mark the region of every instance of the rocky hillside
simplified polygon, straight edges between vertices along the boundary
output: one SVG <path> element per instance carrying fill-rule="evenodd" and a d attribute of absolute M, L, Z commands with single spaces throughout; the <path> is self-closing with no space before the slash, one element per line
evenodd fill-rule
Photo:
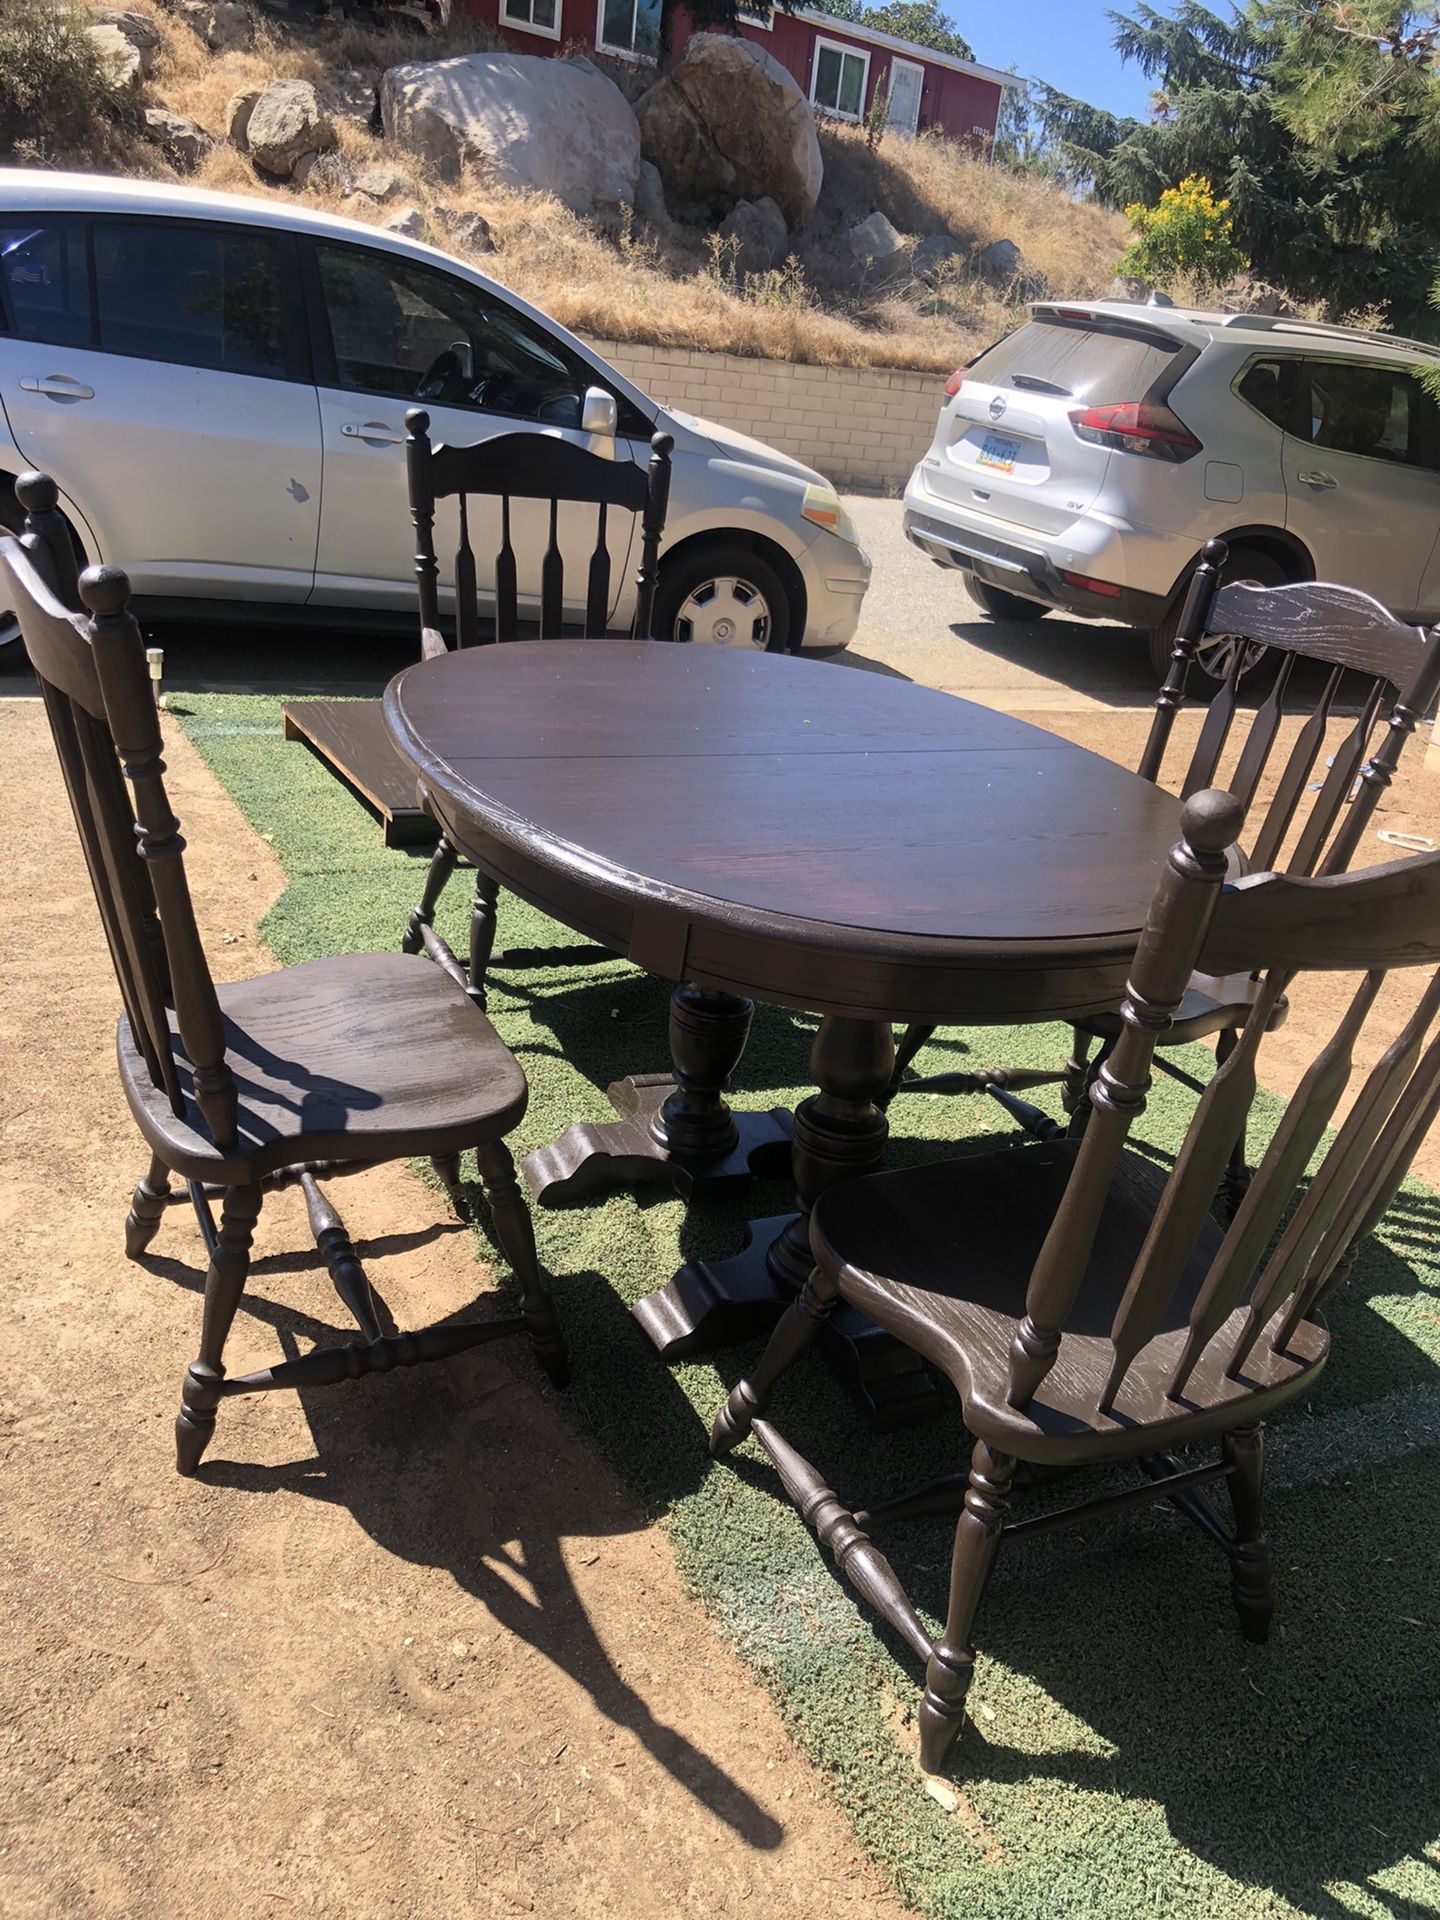
<path fill-rule="evenodd" d="M 484 269 L 576 329 L 598 335 L 831 364 L 882 364 L 949 370 L 1008 323 L 1017 304 L 1048 291 L 1079 296 L 1104 291 L 1125 240 L 1119 218 L 1038 182 L 978 163 L 941 139 L 884 137 L 872 147 L 861 129 L 817 125 L 795 82 L 762 49 L 738 40 L 696 35 L 664 80 L 576 56 L 556 60 L 498 50 L 482 25 L 460 21 L 437 36 L 278 18 L 235 0 L 144 0 L 57 14 L 49 0 L 6 0 L 0 28 L 0 93 L 22 102 L 9 125 L 0 105 L 0 150 L 31 164 L 76 164 L 186 179 L 214 189 L 292 197 L 483 259 Z M 15 31 L 25 13 L 45 22 L 44 48 Z M 75 112 L 88 87 L 94 111 Z"/>

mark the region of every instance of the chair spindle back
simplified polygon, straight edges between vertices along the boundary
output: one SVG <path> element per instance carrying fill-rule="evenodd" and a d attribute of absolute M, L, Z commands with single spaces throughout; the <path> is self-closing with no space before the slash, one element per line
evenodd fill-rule
<path fill-rule="evenodd" d="M 548 540 L 540 565 L 540 633 L 548 638 L 560 635 L 565 597 L 559 518 L 562 503 L 588 503 L 597 506 L 596 543 L 588 561 L 585 607 L 586 634 L 605 633 L 611 600 L 611 565 L 607 519 L 613 507 L 640 519 L 641 546 L 634 634 L 652 638 L 659 549 L 668 509 L 673 436 L 655 434 L 647 470 L 625 459 L 608 460 L 553 435 L 523 432 L 501 435 L 469 447 L 431 444 L 429 414 L 417 409 L 407 414 L 407 469 L 411 514 L 416 533 L 416 573 L 421 613 L 423 658 L 447 650 L 439 625 L 439 568 L 434 545 L 435 503 L 451 496 L 457 500 L 459 539 L 454 566 L 456 640 L 460 647 L 480 643 L 482 636 L 468 501 L 473 495 L 499 499 L 501 543 L 494 557 L 494 640 L 513 641 L 518 634 L 519 602 L 516 555 L 512 541 L 512 500 L 540 500 L 548 505 Z"/>
<path fill-rule="evenodd" d="M 1224 784 L 1250 810 L 1277 745 L 1297 660 L 1308 657 L 1331 667 L 1325 685 L 1281 763 L 1276 788 L 1247 849 L 1252 867 L 1272 870 L 1297 820 L 1300 836 L 1284 865 L 1297 875 L 1345 871 L 1398 765 L 1404 746 L 1440 691 L 1440 639 L 1398 621 L 1367 594 L 1321 582 L 1274 588 L 1219 584 L 1228 551 L 1222 540 L 1208 542 L 1190 586 L 1139 772 L 1158 781 L 1201 644 L 1214 635 L 1234 639 L 1229 671 L 1210 701 L 1180 792 L 1184 798 L 1214 785 L 1239 712 L 1239 683 L 1258 646 L 1283 655 L 1269 689 L 1253 716 L 1237 762 Z M 1367 682 L 1356 717 L 1326 769 L 1320 763 L 1345 671 L 1360 672 Z M 1319 789 L 1303 820 L 1301 803 L 1314 784 Z M 1383 713 L 1385 729 L 1373 754 L 1369 750 Z"/>
<path fill-rule="evenodd" d="M 1364 970 L 1361 984 L 1291 1100 L 1188 1309 L 1184 1346 L 1171 1367 L 1166 1396 L 1178 1401 L 1213 1341 L 1225 1376 L 1238 1378 L 1261 1340 L 1278 1353 L 1349 1269 L 1357 1242 L 1381 1220 L 1440 1106 L 1440 970 L 1433 972 L 1416 1005 L 1364 1080 L 1309 1186 L 1295 1205 L 1299 1187 L 1352 1078 L 1355 1047 L 1390 970 L 1440 963 L 1440 854 L 1414 857 L 1357 873 L 1316 878 L 1266 872 L 1227 885 L 1224 848 L 1238 838 L 1243 816 L 1235 797 L 1206 789 L 1189 800 L 1136 955 L 1122 1012 L 1122 1034 L 1091 1092 L 1092 1111 L 1059 1208 L 1031 1272 L 1024 1317 L 1012 1348 L 1008 1398 L 1017 1407 L 1031 1401 L 1059 1354 L 1065 1327 L 1081 1294 L 1100 1219 L 1133 1122 L 1144 1111 L 1151 1057 L 1193 970 L 1251 972 L 1261 981 L 1256 1008 L 1200 1098 L 1110 1326 L 1113 1359 L 1097 1412 L 1110 1414 L 1132 1367 L 1170 1318 L 1258 1080 L 1256 1063 L 1275 1005 L 1298 973 Z"/>
<path fill-rule="evenodd" d="M 129 582 L 117 567 L 90 568 L 77 581 L 84 614 L 67 610 L 40 569 L 54 570 L 52 531 L 29 520 L 21 537 L 0 536 L 0 560 L 43 699 L 133 1037 L 154 1082 L 180 1117 L 187 1115 L 187 1083 L 206 1130 L 222 1149 L 235 1140 L 237 1094 L 226 1060 L 224 1024 L 193 914 L 183 863 L 184 840 L 166 795 L 161 733 L 139 628 L 128 610 Z M 25 476 L 16 491 L 35 498 L 39 476 Z M 171 1007 L 182 1045 L 180 1058 L 172 1045 Z"/>

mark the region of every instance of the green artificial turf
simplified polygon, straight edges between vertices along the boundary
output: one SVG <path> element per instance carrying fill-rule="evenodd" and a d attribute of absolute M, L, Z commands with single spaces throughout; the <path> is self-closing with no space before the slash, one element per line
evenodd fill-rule
<path fill-rule="evenodd" d="M 1036 1920 L 1040 1916 L 1396 1916 L 1440 1913 L 1440 1567 L 1440 1328 L 1436 1198 L 1412 1183 L 1334 1307 L 1335 1356 L 1313 1395 L 1272 1424 L 1267 1522 L 1281 1588 L 1276 1630 L 1268 1647 L 1247 1646 L 1234 1623 L 1223 1556 L 1166 1506 L 1015 1545 L 1002 1555 L 980 1618 L 973 1714 L 951 1773 L 964 1798 L 953 1814 L 929 1796 L 897 1732 L 918 1701 L 916 1666 L 837 1581 L 752 1444 L 727 1466 L 707 1462 L 705 1428 L 752 1350 L 666 1369 L 626 1311 L 688 1257 L 738 1249 L 745 1219 L 785 1210 L 784 1186 L 758 1182 L 740 1203 L 686 1207 L 654 1189 L 536 1215 L 574 1355 L 573 1410 L 652 1513 L 664 1516 L 683 1573 L 776 1699 L 794 1737 L 823 1770 L 862 1844 L 917 1907 L 948 1920 Z M 424 856 L 383 849 L 375 822 L 301 746 L 281 742 L 278 700 L 256 696 L 174 694 L 171 699 L 196 746 L 279 856 L 291 883 L 262 926 L 281 961 L 395 944 L 422 880 Z M 611 1118 L 602 1090 L 615 1076 L 665 1067 L 667 986 L 620 964 L 493 977 L 490 1014 L 529 1074 L 532 1104 L 513 1146 L 527 1152 L 578 1119 Z M 774 1408 L 783 1429 L 853 1506 L 965 1463 L 967 1444 L 954 1416 L 902 1436 L 875 1438 L 818 1363 L 787 1378 Z M 734 1085 L 737 1106 L 770 1107 L 804 1097 L 812 1019 L 761 1007 Z M 996 1136 L 1004 1115 L 983 1101 L 909 1098 L 892 1109 L 892 1160 L 932 1157 L 937 1143 Z M 881 1542 L 924 1614 L 943 1613 L 950 1529 L 929 1521 L 888 1529 Z M 1054 1063 L 1068 1036 L 1051 1028 L 945 1034 L 922 1063 Z M 1139 1132 L 1157 1152 L 1174 1152 L 1189 1109 L 1188 1095 L 1160 1078 Z M 499 945 L 529 945 L 573 938 L 506 895 Z M 448 889 L 441 924 L 457 945 L 463 940 L 467 884 Z M 1257 1136 L 1280 1109 L 1262 1096 Z"/>

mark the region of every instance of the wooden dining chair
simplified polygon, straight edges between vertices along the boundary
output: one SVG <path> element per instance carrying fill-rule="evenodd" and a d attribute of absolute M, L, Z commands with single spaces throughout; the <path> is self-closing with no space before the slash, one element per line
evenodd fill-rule
<path fill-rule="evenodd" d="M 1357 1242 L 1380 1222 L 1440 1105 L 1439 969 L 1361 1084 L 1307 1186 L 1306 1171 L 1340 1109 L 1356 1047 L 1390 971 L 1440 962 L 1440 855 L 1417 856 L 1355 874 L 1318 879 L 1268 873 L 1227 884 L 1227 850 L 1239 836 L 1243 809 L 1232 795 L 1205 789 L 1186 801 L 1181 832 L 1157 888 L 1127 989 L 1121 1035 L 1094 1083 L 1092 1120 L 1080 1137 L 1020 1145 L 840 1183 L 819 1198 L 810 1222 L 814 1269 L 750 1375 L 733 1390 L 712 1427 L 711 1451 L 723 1456 L 751 1431 L 776 1467 L 787 1492 L 851 1582 L 926 1665 L 919 1743 L 922 1767 L 938 1771 L 960 1731 L 974 1663 L 972 1625 L 1000 1542 L 1167 1497 L 1224 1549 L 1243 1633 L 1263 1641 L 1273 1613 L 1273 1573 L 1261 1526 L 1262 1420 L 1314 1381 L 1330 1350 L 1322 1304 L 1347 1275 Z M 763 1416 L 778 1379 L 814 1338 L 838 1299 L 852 1304 L 933 1364 L 954 1383 L 974 1445 L 970 1469 L 883 1505 L 852 1513 Z M 1125 1145 L 1143 1109 L 1154 1048 L 1198 969 L 1258 977 L 1253 1017 L 1204 1091 L 1170 1172 Z M 1256 1084 L 1257 1058 L 1276 1007 L 1298 972 L 1362 971 L 1363 980 L 1284 1111 L 1249 1190 L 1228 1229 L 1210 1211 L 1217 1181 Z M 880 1521 L 958 1511 L 946 1624 L 933 1640 L 869 1533 Z M 1017 1461 L 1050 1468 L 1137 1461 L 1146 1482 L 1071 1508 L 1011 1520 L 1008 1491 Z M 1184 1465 L 1177 1450 L 1218 1438 L 1219 1460 Z M 1229 1490 L 1230 1524 L 1200 1490 L 1224 1479 Z"/>
<path fill-rule="evenodd" d="M 566 602 L 559 522 L 562 504 L 578 503 L 596 506 L 596 543 L 589 559 L 585 585 L 585 633 L 597 637 L 606 633 L 612 588 L 608 528 L 612 508 L 638 518 L 641 542 L 632 633 L 652 639 L 659 553 L 668 509 L 673 436 L 659 432 L 652 439 L 648 470 L 622 458 L 606 459 L 556 436 L 530 432 L 501 435 L 471 446 L 432 445 L 429 415 L 419 408 L 406 414 L 409 504 L 415 531 L 422 660 L 437 657 L 450 649 L 441 628 L 439 570 L 434 541 L 436 504 L 451 497 L 457 501 L 459 543 L 453 561 L 456 646 L 517 641 L 519 630 L 518 568 L 512 540 L 512 501 L 537 500 L 548 505 L 548 543 L 540 562 L 540 638 L 560 637 Z M 455 955 L 433 926 L 441 894 L 463 857 L 443 832 L 430 862 L 420 900 L 409 916 L 401 950 L 416 954 L 423 948 L 453 963 Z M 498 882 L 477 869 L 468 940 L 468 991 L 483 1011 L 497 925 Z M 482 623 L 468 501 L 476 497 L 499 498 L 501 543 L 494 557 L 493 618 Z M 569 966 L 612 960 L 612 952 L 595 944 L 509 950 L 503 958 L 508 967 Z"/>
<path fill-rule="evenodd" d="M 52 584 L 64 565 L 44 521 L 55 497 L 51 481 L 29 474 L 16 485 L 28 517 L 22 538 L 0 537 L 0 562 L 40 689 L 121 992 L 118 1058 L 123 1089 L 152 1161 L 135 1189 L 125 1227 L 126 1254 L 137 1259 L 154 1240 L 178 1175 L 193 1204 L 209 1256 L 199 1357 L 186 1373 L 176 1430 L 178 1471 L 193 1475 L 213 1433 L 219 1401 L 233 1394 L 316 1387 L 448 1356 L 522 1330 L 553 1382 L 568 1378 L 567 1352 L 505 1139 L 526 1110 L 527 1084 L 519 1064 L 469 998 L 461 970 L 394 953 L 343 955 L 216 987 L 208 967 L 188 892 L 181 831 L 166 794 L 162 735 L 125 574 L 115 567 L 89 568 L 77 583 L 86 614 L 69 612 Z M 388 1334 L 362 1264 L 320 1180 L 391 1160 L 425 1154 L 454 1194 L 462 1151 L 474 1148 L 496 1238 L 520 1285 L 521 1312 Z M 363 1338 L 236 1378 L 226 1378 L 222 1352 L 245 1286 L 251 1242 L 265 1190 L 293 1183 L 302 1186 L 311 1227 L 337 1292 Z"/>
<path fill-rule="evenodd" d="M 1254 869 L 1283 868 L 1296 876 L 1346 871 L 1399 764 L 1403 750 L 1440 691 L 1440 637 L 1400 623 L 1367 594 L 1322 582 L 1267 589 L 1243 585 L 1219 586 L 1227 546 L 1209 541 L 1191 586 L 1137 772 L 1154 783 L 1173 786 L 1183 799 L 1215 783 L 1239 730 L 1244 740 L 1227 782 L 1248 811 L 1269 774 L 1275 774 L 1274 791 L 1243 851 Z M 1053 1138 L 1068 1130 L 1021 1095 L 1057 1083 L 1072 1127 L 1087 1123 L 1088 1089 L 1121 1034 L 1118 1009 L 1076 1023 L 1071 1057 L 1056 1069 L 1000 1068 L 907 1077 L 909 1065 L 937 1028 L 912 1024 L 898 1045 L 890 1098 L 898 1093 L 987 1094 L 999 1101 L 1033 1138 Z M 1213 1041 L 1222 1064 L 1256 1004 L 1257 982 L 1242 973 L 1225 978 L 1196 975 L 1159 1044 L 1155 1068 L 1200 1093 L 1205 1082 L 1165 1058 L 1165 1052 L 1198 1041 Z M 1229 670 L 1212 694 L 1194 747 L 1183 767 L 1171 767 L 1173 738 L 1201 646 L 1213 638 L 1230 638 Z M 1322 765 L 1330 725 L 1347 671 L 1361 675 L 1357 712 L 1327 765 Z M 1275 671 L 1267 692 L 1247 721 L 1240 704 L 1240 682 L 1270 654 Z M 1306 659 L 1328 669 L 1317 699 L 1297 708 L 1291 703 L 1294 671 Z M 1249 1179 L 1242 1125 L 1222 1183 L 1228 1205 L 1237 1204 Z M 1300 713 L 1304 720 L 1287 749 L 1283 721 Z M 1278 1025 L 1287 1010 L 1282 996 L 1267 1016 Z"/>

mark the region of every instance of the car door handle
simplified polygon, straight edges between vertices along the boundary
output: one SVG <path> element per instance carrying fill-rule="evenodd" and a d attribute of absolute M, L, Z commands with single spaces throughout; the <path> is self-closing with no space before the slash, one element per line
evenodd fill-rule
<path fill-rule="evenodd" d="M 1297 473 L 1297 480 L 1316 491 L 1334 490 L 1338 484 L 1333 476 L 1319 471 Z"/>
<path fill-rule="evenodd" d="M 19 381 L 20 388 L 26 392 L 80 400 L 94 398 L 94 390 L 69 376 L 57 374 L 49 376 L 25 377 Z"/>
<path fill-rule="evenodd" d="M 384 422 L 372 421 L 361 423 L 344 423 L 341 428 L 342 437 L 365 440 L 368 444 L 384 445 L 403 444 L 406 435 Z"/>

